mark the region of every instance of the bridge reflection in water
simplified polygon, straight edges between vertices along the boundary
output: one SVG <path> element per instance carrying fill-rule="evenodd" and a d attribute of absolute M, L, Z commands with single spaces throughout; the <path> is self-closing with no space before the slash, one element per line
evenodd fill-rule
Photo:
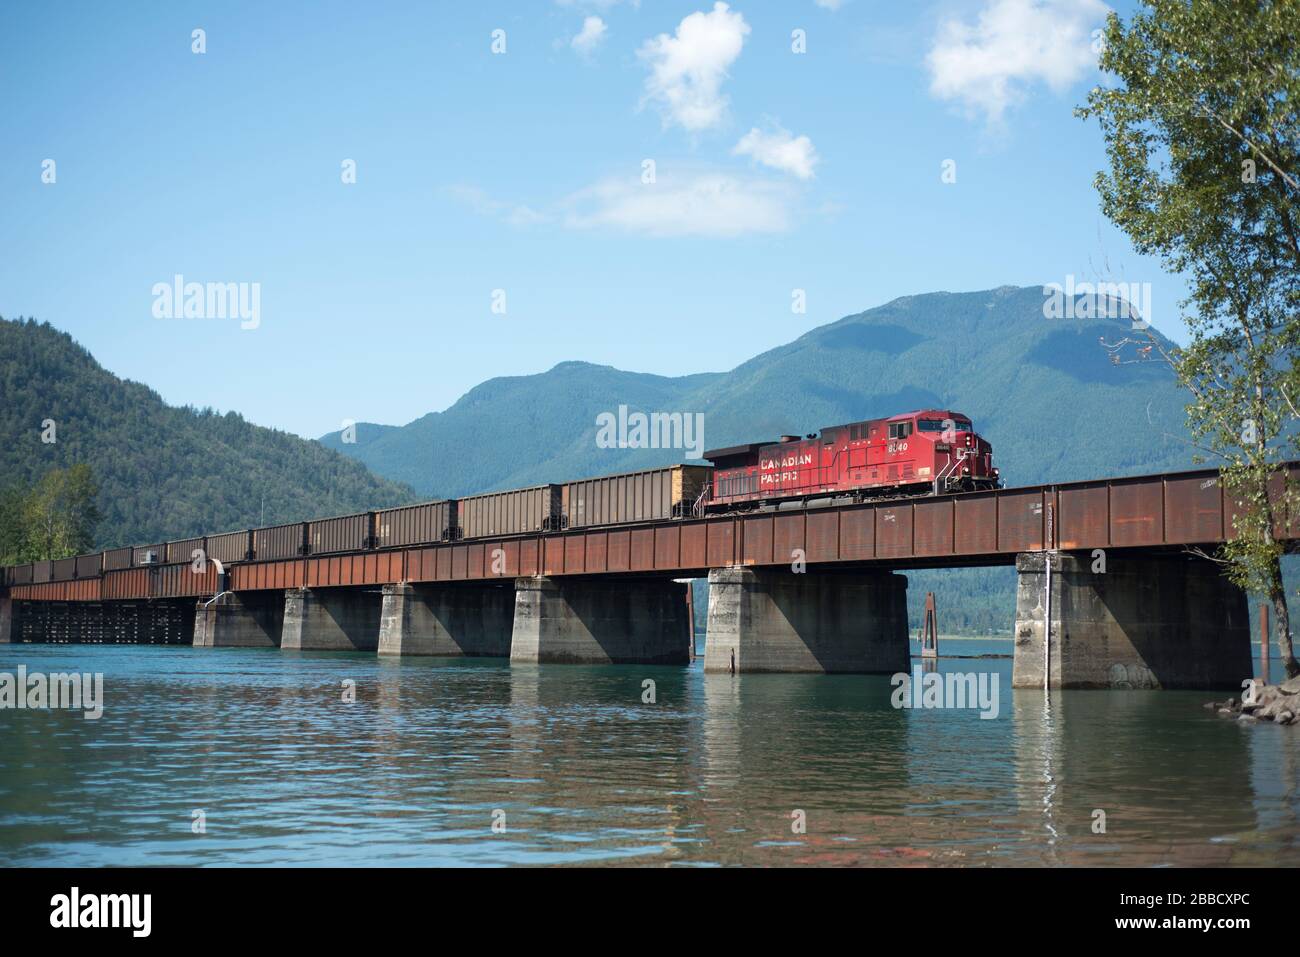
<path fill-rule="evenodd" d="M 1242 728 L 1203 709 L 1196 692 L 1068 691 L 1052 693 L 1046 719 L 1042 691 L 1009 689 L 1009 660 L 940 660 L 939 669 L 998 673 L 1002 698 L 997 719 L 981 721 L 976 710 L 892 708 L 887 676 L 705 675 L 701 667 L 508 665 L 503 659 L 382 658 L 366 654 L 89 646 L 31 645 L 0 648 L 0 670 L 103 671 L 106 692 L 103 718 L 88 722 L 75 712 L 4 711 L 0 750 L 0 864 L 481 864 L 593 862 L 774 865 L 1165 864 L 1300 865 L 1296 758 L 1287 727 Z M 206 812 L 207 834 L 190 831 L 195 808 Z M 1092 832 L 1097 809 L 1106 812 L 1106 833 Z M 805 833 L 791 830 L 795 810 L 805 813 Z M 355 703 L 343 701 L 344 681 L 355 682 Z M 655 703 L 644 701 L 647 680 L 654 681 Z"/>

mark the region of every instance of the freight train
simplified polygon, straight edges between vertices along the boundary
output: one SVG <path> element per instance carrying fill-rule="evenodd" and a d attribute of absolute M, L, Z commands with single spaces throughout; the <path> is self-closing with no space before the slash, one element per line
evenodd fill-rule
<path fill-rule="evenodd" d="M 395 548 L 440 542 L 697 517 L 715 514 L 998 488 L 1001 483 L 989 443 L 975 432 L 969 418 L 955 411 L 929 409 L 823 429 L 818 433 L 707 451 L 708 466 L 678 465 L 322 519 L 250 529 L 142 546 L 119 548 L 77 557 L 0 569 L 0 584 L 19 585 L 97 577 L 103 572 L 136 566 L 189 563 L 198 555 L 226 564 Z"/>

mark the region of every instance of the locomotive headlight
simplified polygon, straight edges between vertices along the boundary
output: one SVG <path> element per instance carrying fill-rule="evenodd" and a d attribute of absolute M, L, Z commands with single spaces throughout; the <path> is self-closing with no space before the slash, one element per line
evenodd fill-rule
<path fill-rule="evenodd" d="M 966 446 L 970 447 L 973 443 L 973 436 L 967 433 L 965 442 Z"/>

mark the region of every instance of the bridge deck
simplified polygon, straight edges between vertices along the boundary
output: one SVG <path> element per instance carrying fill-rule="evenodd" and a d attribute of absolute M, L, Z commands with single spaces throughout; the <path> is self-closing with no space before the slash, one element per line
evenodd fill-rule
<path fill-rule="evenodd" d="M 1237 508 L 1225 498 L 1217 469 L 1012 488 L 986 492 L 600 528 L 277 561 L 238 563 L 229 568 L 231 591 L 376 585 L 400 582 L 466 581 L 534 576 L 649 574 L 697 576 L 719 566 L 784 566 L 800 559 L 809 564 L 874 565 L 892 568 L 1011 564 L 1018 553 L 1045 549 L 1161 549 L 1222 543 Z M 13 600 L 88 601 L 206 596 L 214 593 L 217 580 L 212 568 L 195 575 L 188 564 L 107 571 L 97 578 L 11 586 Z M 1300 540 L 1300 514 L 1281 516 L 1278 537 Z M 1293 479 L 1300 474 L 1300 463 L 1287 463 Z M 1279 470 L 1273 488 L 1280 494 L 1284 477 Z"/>

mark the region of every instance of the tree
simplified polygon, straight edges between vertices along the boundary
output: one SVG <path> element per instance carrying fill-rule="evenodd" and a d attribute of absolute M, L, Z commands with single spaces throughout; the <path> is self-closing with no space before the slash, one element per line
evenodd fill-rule
<path fill-rule="evenodd" d="M 1146 8 L 1125 24 L 1113 12 L 1108 19 L 1099 65 L 1118 82 L 1094 89 L 1077 115 L 1100 120 L 1110 168 L 1095 179 L 1105 214 L 1129 236 L 1138 252 L 1159 256 L 1168 270 L 1186 277 L 1191 295 L 1180 304 L 1191 337 L 1188 347 L 1164 353 L 1192 397 L 1187 409 L 1189 429 L 1202 450 L 1222 460 L 1224 490 L 1241 508 L 1229 541 L 1215 556 L 1238 586 L 1267 595 L 1274 609 L 1283 659 L 1289 677 L 1300 673 L 1291 642 L 1289 611 L 1279 563 L 1285 547 L 1275 532 L 1296 513 L 1297 495 L 1287 482 L 1268 493 L 1278 461 L 1295 452 L 1300 399 L 1300 210 L 1300 48 L 1293 31 L 1300 18 L 1300 0 L 1144 0 Z"/>
<path fill-rule="evenodd" d="M 31 560 L 59 559 L 89 552 L 95 546 L 94 533 L 101 516 L 95 502 L 99 492 L 89 465 L 80 463 L 65 469 L 53 469 L 45 474 L 27 496 L 23 510 L 25 548 Z"/>
<path fill-rule="evenodd" d="M 23 518 L 26 496 L 24 491 L 17 487 L 0 488 L 0 565 L 13 565 L 25 562 L 25 530 L 23 526 Z"/>

